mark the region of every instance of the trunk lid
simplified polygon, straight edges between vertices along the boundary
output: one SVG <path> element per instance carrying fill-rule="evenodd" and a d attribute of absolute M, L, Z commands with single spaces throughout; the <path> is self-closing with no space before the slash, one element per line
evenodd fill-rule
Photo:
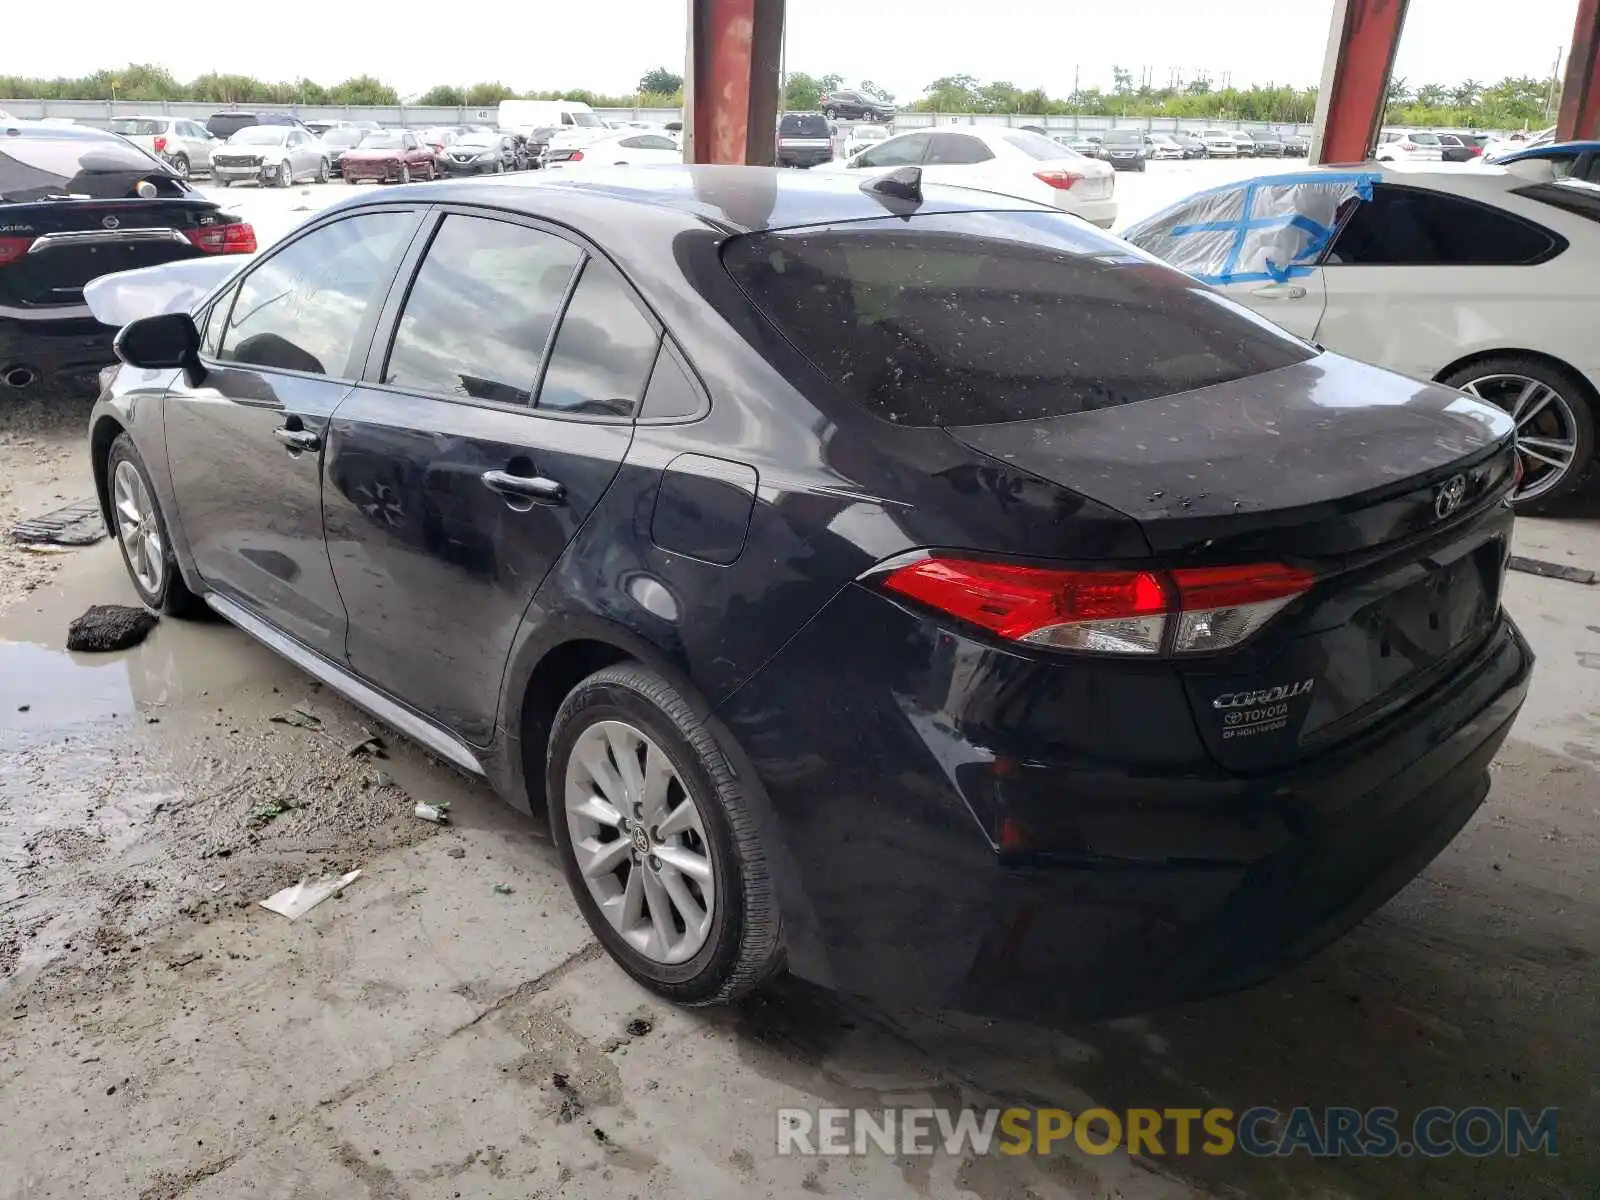
<path fill-rule="evenodd" d="M 196 257 L 201 254 L 189 235 L 219 221 L 214 202 L 192 195 L 148 199 L 62 200 L 0 206 L 0 236 L 11 249 L 0 258 L 0 306 L 38 310 L 47 317 L 52 309 L 82 307 L 84 285 L 99 276 Z"/>
<path fill-rule="evenodd" d="M 1155 556 L 1166 566 L 1284 562 L 1312 570 L 1319 581 L 1256 636 L 1228 653 L 1177 659 L 1200 733 L 1219 762 L 1239 771 L 1271 770 L 1351 737 L 1436 683 L 1491 632 L 1497 617 L 1511 529 L 1510 510 L 1502 501 L 1512 483 L 1512 426 L 1506 415 L 1457 393 L 1327 354 L 1301 364 L 1178 395 L 1057 417 L 982 426 L 947 427 L 948 434 L 968 447 L 1117 510 L 1137 520 Z"/>

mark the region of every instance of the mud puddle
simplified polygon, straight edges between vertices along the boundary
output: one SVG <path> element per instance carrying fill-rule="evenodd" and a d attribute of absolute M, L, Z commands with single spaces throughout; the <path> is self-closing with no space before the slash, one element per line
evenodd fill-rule
<path fill-rule="evenodd" d="M 0 1011 L 40 1005 L 115 981 L 156 927 L 175 918 L 206 922 L 224 917 L 307 875 L 346 870 L 438 833 L 411 813 L 417 800 L 452 800 L 457 810 L 487 797 L 487 790 L 425 756 L 226 624 L 162 621 L 143 644 L 124 653 L 72 655 L 59 648 L 84 594 L 126 603 L 115 546 L 104 544 L 67 556 L 58 578 L 0 616 Z"/>

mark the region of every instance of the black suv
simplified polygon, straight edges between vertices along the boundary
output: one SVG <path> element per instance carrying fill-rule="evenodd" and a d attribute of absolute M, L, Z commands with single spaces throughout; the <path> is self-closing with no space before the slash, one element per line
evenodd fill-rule
<path fill-rule="evenodd" d="M 827 118 L 819 114 L 786 113 L 780 118 L 776 136 L 776 165 L 780 167 L 807 168 L 828 162 L 835 156 L 834 128 Z"/>
<path fill-rule="evenodd" d="M 92 378 L 99 368 L 114 362 L 112 329 L 96 322 L 85 305 L 83 285 L 102 275 L 184 259 L 216 254 L 255 253 L 254 229 L 193 190 L 165 164 L 119 136 L 84 127 L 52 127 L 24 121 L 0 120 L 0 395 Z"/>
<path fill-rule="evenodd" d="M 836 118 L 882 122 L 893 121 L 896 111 L 894 105 L 857 91 L 837 91 L 823 94 L 819 105 L 830 120 Z"/>
<path fill-rule="evenodd" d="M 290 114 L 271 112 L 248 112 L 229 110 L 215 113 L 206 122 L 207 131 L 224 141 L 242 128 L 260 125 L 290 126 L 307 129 L 303 122 Z"/>

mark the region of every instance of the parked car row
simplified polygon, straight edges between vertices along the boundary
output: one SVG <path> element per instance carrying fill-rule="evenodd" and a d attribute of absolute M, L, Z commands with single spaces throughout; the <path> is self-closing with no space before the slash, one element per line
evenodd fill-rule
<path fill-rule="evenodd" d="M 1047 134 L 1076 153 L 1109 161 L 1118 169 L 1142 170 L 1149 160 L 1189 160 L 1210 157 L 1305 157 L 1309 154 L 1309 140 L 1301 135 L 1279 135 L 1268 132 L 1248 133 L 1236 130 L 1209 129 L 1197 134 L 1182 132 L 1169 133 L 1128 129 L 1113 129 L 1105 131 Z"/>

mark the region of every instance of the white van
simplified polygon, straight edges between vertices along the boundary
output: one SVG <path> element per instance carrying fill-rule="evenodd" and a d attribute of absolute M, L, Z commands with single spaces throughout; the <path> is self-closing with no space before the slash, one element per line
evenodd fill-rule
<path fill-rule="evenodd" d="M 500 132 L 530 137 L 534 130 L 544 128 L 594 130 L 596 135 L 605 133 L 605 125 L 586 102 L 561 100 L 508 100 L 500 103 L 497 113 L 497 127 Z"/>

